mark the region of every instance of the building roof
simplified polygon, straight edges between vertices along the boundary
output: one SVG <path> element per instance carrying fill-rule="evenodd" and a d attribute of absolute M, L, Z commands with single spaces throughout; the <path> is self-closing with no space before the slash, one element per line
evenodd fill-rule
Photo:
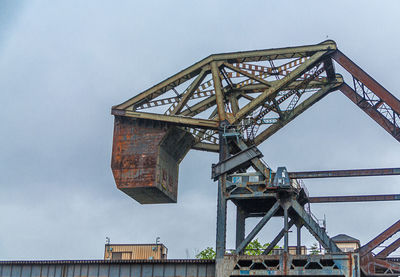
<path fill-rule="evenodd" d="M 161 246 L 166 247 L 163 243 L 159 243 L 155 244 L 157 243 L 151 244 L 152 243 L 136 244 L 125 244 L 111 243 L 107 244 L 107 243 L 104 245 L 112 245 L 117 246 L 115 245 L 122 246 L 156 246 L 160 245 Z"/>
<path fill-rule="evenodd" d="M 26 265 L 33 265 L 38 264 L 42 265 L 49 264 L 53 265 L 68 264 L 73 264 L 71 265 L 78 264 L 214 264 L 216 260 L 212 259 L 169 259 L 159 260 L 155 259 L 151 260 L 145 259 L 140 259 L 136 260 L 7 260 L 0 260 L 0 265 L 15 265 L 19 264 Z"/>
<path fill-rule="evenodd" d="M 345 234 L 339 234 L 331 238 L 335 242 L 358 242 L 356 243 L 360 244 L 360 241 L 357 239 L 352 237 Z"/>

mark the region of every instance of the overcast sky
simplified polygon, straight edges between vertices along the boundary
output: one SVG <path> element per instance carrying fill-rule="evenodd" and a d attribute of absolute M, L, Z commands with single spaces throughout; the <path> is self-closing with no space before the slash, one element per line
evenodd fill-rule
<path fill-rule="evenodd" d="M 217 161 L 217 154 L 190 151 L 180 166 L 178 203 L 165 205 L 141 205 L 116 189 L 110 167 L 113 125 L 110 108 L 212 53 L 271 48 L 318 43 L 327 39 L 335 39 L 340 49 L 396 96 L 400 98 L 399 78 L 400 74 L 400 30 L 400 1 L 337 1 L 333 4 L 323 1 L 210 1 L 78 1 L 0 0 L 0 125 L 0 259 L 91 259 L 103 257 L 105 237 L 110 237 L 112 243 L 153 243 L 158 235 L 169 250 L 169 258 L 192 258 L 196 250 L 215 245 L 216 201 L 216 184 L 210 180 L 210 164 Z M 268 164 L 273 168 L 284 165 L 291 171 L 302 170 L 395 167 L 400 167 L 400 144 L 338 91 L 325 98 L 272 137 L 260 147 Z M 345 233 L 366 242 L 399 219 L 400 202 L 391 202 L 332 204 L 314 204 L 311 209 L 320 219 L 326 215 L 329 235 Z M 355 178 L 305 181 L 311 196 L 399 193 L 400 177 Z M 259 235 L 260 240 L 267 243 L 281 227 L 282 219 L 276 218 Z M 234 248 L 234 208 L 229 204 L 227 248 Z M 304 244 L 310 246 L 315 240 L 304 231 Z M 249 220 L 247 231 L 256 224 L 256 220 Z M 290 242 L 294 244 L 294 232 Z"/>

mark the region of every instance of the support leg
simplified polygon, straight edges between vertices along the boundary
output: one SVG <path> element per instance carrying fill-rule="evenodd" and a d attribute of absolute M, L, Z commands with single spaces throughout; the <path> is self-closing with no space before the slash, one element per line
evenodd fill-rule
<path fill-rule="evenodd" d="M 279 202 L 276 202 L 271 208 L 264 216 L 254 228 L 243 241 L 236 249 L 235 253 L 239 253 L 245 249 L 245 248 L 254 238 L 264 226 L 275 214 L 280 207 L 280 206 Z"/>
<path fill-rule="evenodd" d="M 287 253 L 288 253 L 289 235 L 288 212 L 288 208 L 286 204 L 284 207 L 284 252 Z"/>
<path fill-rule="evenodd" d="M 302 254 L 301 251 L 301 231 L 302 225 L 298 224 L 300 225 L 297 225 L 297 244 L 296 253 L 297 255 L 301 255 Z"/>
<path fill-rule="evenodd" d="M 225 182 L 222 180 L 225 176 L 225 174 L 222 178 L 221 176 L 220 179 L 218 183 L 218 196 L 217 219 L 217 225 L 216 248 L 216 259 L 223 259 L 225 253 L 226 237 L 226 210 L 227 202 L 225 198 L 224 193 Z"/>
<path fill-rule="evenodd" d="M 226 244 L 226 226 L 227 204 L 227 200 L 225 196 L 226 188 L 226 174 L 222 174 L 218 179 L 217 214 L 216 242 L 216 259 L 221 261 L 224 257 Z M 221 127 L 219 130 L 219 140 L 220 144 L 219 157 L 219 162 L 220 162 L 228 158 L 229 155 L 227 143 L 225 137 L 223 137 L 223 130 Z"/>
<path fill-rule="evenodd" d="M 245 238 L 245 224 L 246 214 L 240 206 L 237 206 L 236 221 L 236 249 L 242 243 Z M 243 251 L 240 253 L 238 254 L 243 254 Z"/>

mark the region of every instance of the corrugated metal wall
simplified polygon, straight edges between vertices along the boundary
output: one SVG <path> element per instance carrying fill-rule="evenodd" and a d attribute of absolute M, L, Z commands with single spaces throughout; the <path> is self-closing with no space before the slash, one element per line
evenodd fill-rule
<path fill-rule="evenodd" d="M 176 277 L 215 277 L 215 265 L 213 261 L 183 260 L 172 260 L 153 262 L 146 261 L 138 262 L 114 262 L 100 260 L 102 261 L 80 261 L 22 262 L 0 262 L 0 277 Z"/>

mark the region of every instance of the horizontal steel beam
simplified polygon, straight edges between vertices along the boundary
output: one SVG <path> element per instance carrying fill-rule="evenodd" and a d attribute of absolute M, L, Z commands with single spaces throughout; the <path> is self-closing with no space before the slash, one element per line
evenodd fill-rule
<path fill-rule="evenodd" d="M 289 172 L 289 177 L 293 179 L 301 179 L 320 178 L 324 178 L 347 177 L 352 177 L 375 176 L 396 175 L 400 175 L 400 168 L 379 168 L 377 169 L 363 169 L 341 170 L 314 171 L 294 172 Z"/>
<path fill-rule="evenodd" d="M 218 153 L 219 151 L 219 145 L 215 144 L 199 142 L 192 146 L 192 149 L 197 150 L 203 151 L 210 152 Z"/>
<path fill-rule="evenodd" d="M 133 118 L 147 119 L 152 120 L 166 122 L 175 124 L 181 126 L 197 127 L 199 128 L 214 129 L 214 130 L 218 129 L 218 121 L 213 120 L 201 119 L 197 119 L 189 117 L 180 116 L 164 115 L 152 113 L 138 112 L 129 111 L 125 110 L 112 109 L 112 114 L 118 116 L 123 116 Z"/>
<path fill-rule="evenodd" d="M 312 203 L 326 203 L 347 202 L 358 202 L 379 201 L 387 201 L 400 200 L 400 194 L 388 194 L 386 195 L 365 195 L 343 196 L 335 196 L 313 197 L 309 197 L 309 202 Z"/>
<path fill-rule="evenodd" d="M 300 58 L 306 56 L 310 56 L 316 52 L 323 51 L 331 51 L 337 49 L 336 43 L 330 39 L 319 44 L 313 45 L 280 48 L 261 50 L 249 51 L 237 52 L 235 53 L 217 54 L 210 56 L 211 59 L 215 61 L 227 61 L 231 63 L 238 62 L 242 62 L 259 61 L 275 59 Z"/>
<path fill-rule="evenodd" d="M 239 200 L 258 199 L 267 199 L 276 198 L 278 194 L 269 192 L 264 192 L 254 191 L 256 192 L 246 194 L 244 193 L 232 194 L 234 193 L 228 195 L 227 199 Z M 247 216 L 250 217 L 252 216 Z"/>

